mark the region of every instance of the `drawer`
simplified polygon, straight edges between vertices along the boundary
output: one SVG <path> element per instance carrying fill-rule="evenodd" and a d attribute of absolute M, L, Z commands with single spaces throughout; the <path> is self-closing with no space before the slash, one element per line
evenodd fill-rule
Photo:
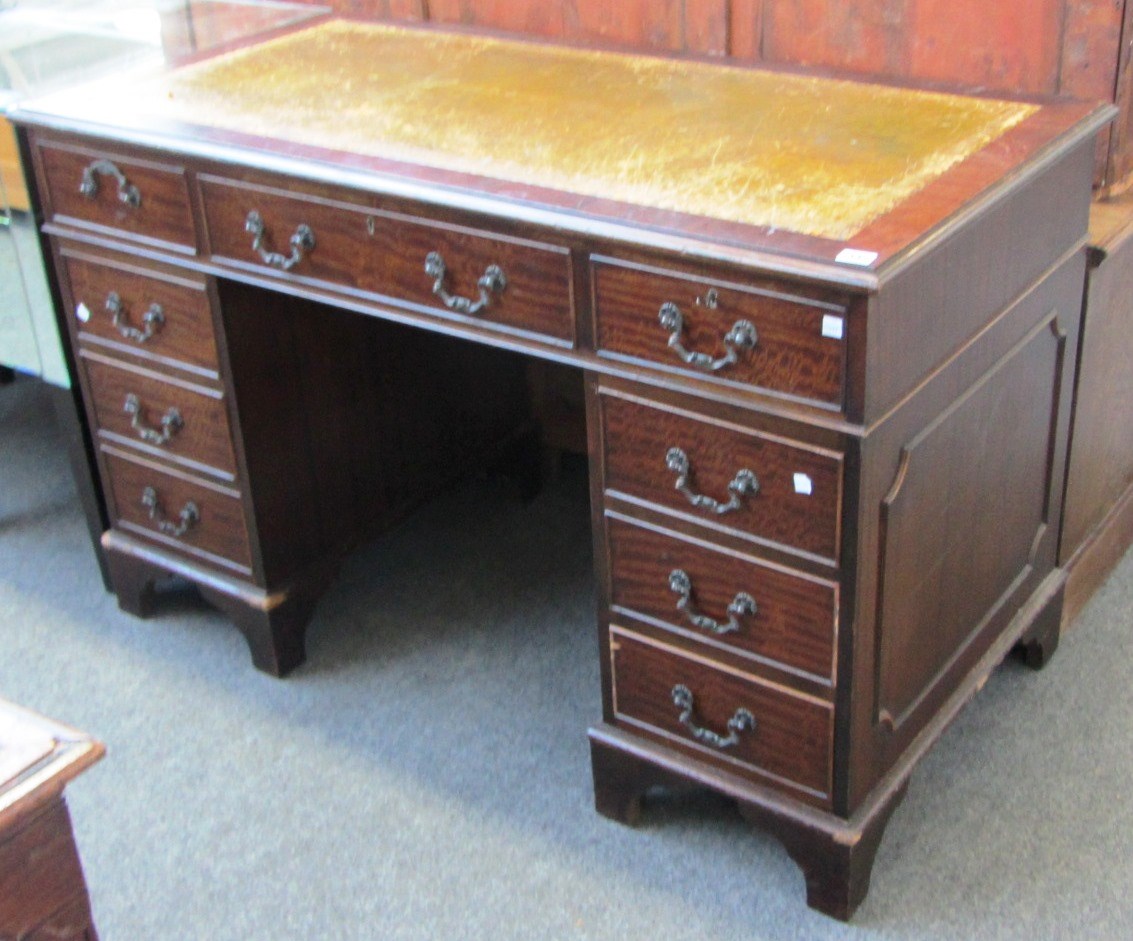
<path fill-rule="evenodd" d="M 757 287 L 715 277 L 698 277 L 596 256 L 591 262 L 595 297 L 596 339 L 599 355 L 648 363 L 672 370 L 760 388 L 793 397 L 843 407 L 846 368 L 845 341 L 847 309 L 843 302 L 808 298 L 790 292 L 790 285 Z"/>
<path fill-rule="evenodd" d="M 800 695 L 615 627 L 610 633 L 614 713 L 619 724 L 651 734 L 669 744 L 692 750 L 700 757 L 749 776 L 787 786 L 819 802 L 828 802 L 831 788 L 833 709 L 828 704 Z"/>
<path fill-rule="evenodd" d="M 120 154 L 98 146 L 85 147 L 40 140 L 38 147 L 46 188 L 46 215 L 49 220 L 61 225 L 108 230 L 133 240 L 187 253 L 195 253 L 195 233 L 185 171 L 183 167 Z"/>
<path fill-rule="evenodd" d="M 385 303 L 423 308 L 455 318 L 503 328 L 569 346 L 575 343 L 570 254 L 565 248 L 333 200 L 202 175 L 200 183 L 211 254 L 219 261 L 323 284 L 372 297 Z M 262 221 L 262 234 L 258 237 L 247 226 L 252 212 Z"/>
<path fill-rule="evenodd" d="M 599 392 L 602 415 L 605 493 L 762 543 L 769 544 L 835 564 L 838 558 L 843 460 L 842 454 L 755 429 L 744 428 L 675 407 L 657 404 L 603 387 Z"/>
<path fill-rule="evenodd" d="M 100 437 L 143 449 L 197 469 L 218 473 L 230 481 L 235 479 L 236 466 L 224 395 L 215 389 L 177 381 L 167 381 L 151 373 L 109 360 L 85 350 L 79 356 L 86 372 Z"/>
<path fill-rule="evenodd" d="M 183 553 L 203 562 L 248 576 L 252 570 L 252 558 L 242 503 L 239 491 L 191 477 L 103 444 L 101 450 L 108 479 L 107 487 L 112 504 L 112 522 L 120 528 Z"/>
<path fill-rule="evenodd" d="M 798 673 L 803 673 L 829 686 L 833 684 L 838 614 L 838 586 L 834 583 L 734 553 L 728 553 L 682 535 L 608 513 L 606 518 L 613 612 L 649 620 L 703 646 L 706 652 L 718 647 Z"/>
<path fill-rule="evenodd" d="M 119 263 L 64 246 L 59 254 L 70 296 L 69 322 L 78 342 L 99 346 L 180 369 L 214 380 L 219 378 L 217 350 L 207 284 L 203 278 L 153 269 L 140 269 L 125 262 Z"/>

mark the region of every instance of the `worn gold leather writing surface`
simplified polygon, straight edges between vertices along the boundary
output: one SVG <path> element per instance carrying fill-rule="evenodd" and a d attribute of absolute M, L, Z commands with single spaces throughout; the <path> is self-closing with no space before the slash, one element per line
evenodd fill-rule
<path fill-rule="evenodd" d="M 334 21 L 174 71 L 143 91 L 144 106 L 187 122 L 725 220 L 844 240 L 1035 111 L 1036 106 L 705 63 L 603 52 L 383 25 Z"/>

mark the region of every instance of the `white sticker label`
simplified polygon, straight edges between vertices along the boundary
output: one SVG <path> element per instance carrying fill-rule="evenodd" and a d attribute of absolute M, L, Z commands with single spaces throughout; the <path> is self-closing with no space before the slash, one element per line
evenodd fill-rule
<path fill-rule="evenodd" d="M 823 337 L 838 339 L 842 339 L 844 334 L 844 321 L 842 317 L 827 314 L 823 316 L 821 333 Z"/>
<path fill-rule="evenodd" d="M 793 474 L 794 484 L 795 493 L 806 495 L 811 495 L 813 492 L 813 483 L 811 478 L 806 473 L 797 473 Z"/>
<path fill-rule="evenodd" d="M 90 320 L 91 312 L 85 303 L 80 302 L 76 309 L 76 317 L 81 323 L 86 323 Z"/>
<path fill-rule="evenodd" d="M 867 267 L 874 263 L 878 257 L 878 253 L 874 252 L 857 249 L 846 248 L 839 252 L 835 260 L 840 263 L 851 265 Z"/>

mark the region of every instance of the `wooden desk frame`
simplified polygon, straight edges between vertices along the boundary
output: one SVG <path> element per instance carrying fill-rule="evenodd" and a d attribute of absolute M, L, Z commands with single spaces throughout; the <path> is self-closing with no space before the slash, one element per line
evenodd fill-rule
<path fill-rule="evenodd" d="M 1053 102 L 873 223 L 853 241 L 878 250 L 872 267 L 838 264 L 839 242 L 577 197 L 368 157 L 128 118 L 108 125 L 53 105 L 18 115 L 70 357 L 109 511 L 102 542 L 121 607 L 143 615 L 152 608 L 154 580 L 172 572 L 187 578 L 241 626 L 259 668 L 281 675 L 302 662 L 304 628 L 343 554 L 467 468 L 512 455 L 524 442 L 522 353 L 585 371 L 604 718 L 591 732 L 597 809 L 614 819 L 633 820 L 648 785 L 706 785 L 735 798 L 747 816 L 779 837 L 805 872 L 810 905 L 847 919 L 865 896 L 876 845 L 918 759 L 1015 644 L 1039 667 L 1056 648 L 1065 574 L 1055 566 L 1086 245 L 1094 135 L 1109 111 Z M 169 355 L 137 350 L 102 310 L 111 292 L 130 308 L 132 329 L 144 333 L 140 284 L 161 294 L 166 311 L 182 306 L 199 326 Z M 215 435 L 171 454 L 161 438 L 169 386 L 193 392 Z M 138 441 L 116 403 L 136 381 L 152 392 Z M 736 359 L 735 372 L 700 373 L 672 356 L 677 345 Z M 749 313 L 762 339 L 754 354 L 719 336 Z M 714 636 L 729 605 L 763 628 L 739 639 Z M 718 573 L 734 570 L 760 586 L 748 607 Z M 657 323 L 659 298 L 691 318 L 683 328 Z M 437 369 L 460 376 L 460 395 L 438 392 Z M 102 174 L 98 193 L 80 192 L 89 167 Z M 506 290 L 486 277 L 496 262 L 508 274 Z M 444 256 L 446 273 L 425 269 L 428 252 Z M 245 227 L 253 211 L 264 221 L 262 237 Z M 141 189 L 141 209 L 130 208 L 129 186 Z"/>

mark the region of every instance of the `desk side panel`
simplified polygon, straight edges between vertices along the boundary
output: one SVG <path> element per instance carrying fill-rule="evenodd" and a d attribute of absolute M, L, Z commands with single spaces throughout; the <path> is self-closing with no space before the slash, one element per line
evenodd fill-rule
<path fill-rule="evenodd" d="M 1013 626 L 1012 621 L 1055 569 L 1085 254 L 1075 253 L 1033 287 L 864 440 L 854 624 L 851 781 L 849 810 L 853 810 L 954 697 L 970 697 L 982 679 L 973 674 L 982 658 Z"/>
<path fill-rule="evenodd" d="M 1004 310 L 1059 259 L 1082 244 L 1088 225 L 1093 139 L 1082 142 L 1034 176 L 1022 179 L 966 224 L 961 225 L 899 271 L 893 279 L 884 285 L 869 324 L 865 424 L 875 423 L 975 337 L 993 317 Z"/>

